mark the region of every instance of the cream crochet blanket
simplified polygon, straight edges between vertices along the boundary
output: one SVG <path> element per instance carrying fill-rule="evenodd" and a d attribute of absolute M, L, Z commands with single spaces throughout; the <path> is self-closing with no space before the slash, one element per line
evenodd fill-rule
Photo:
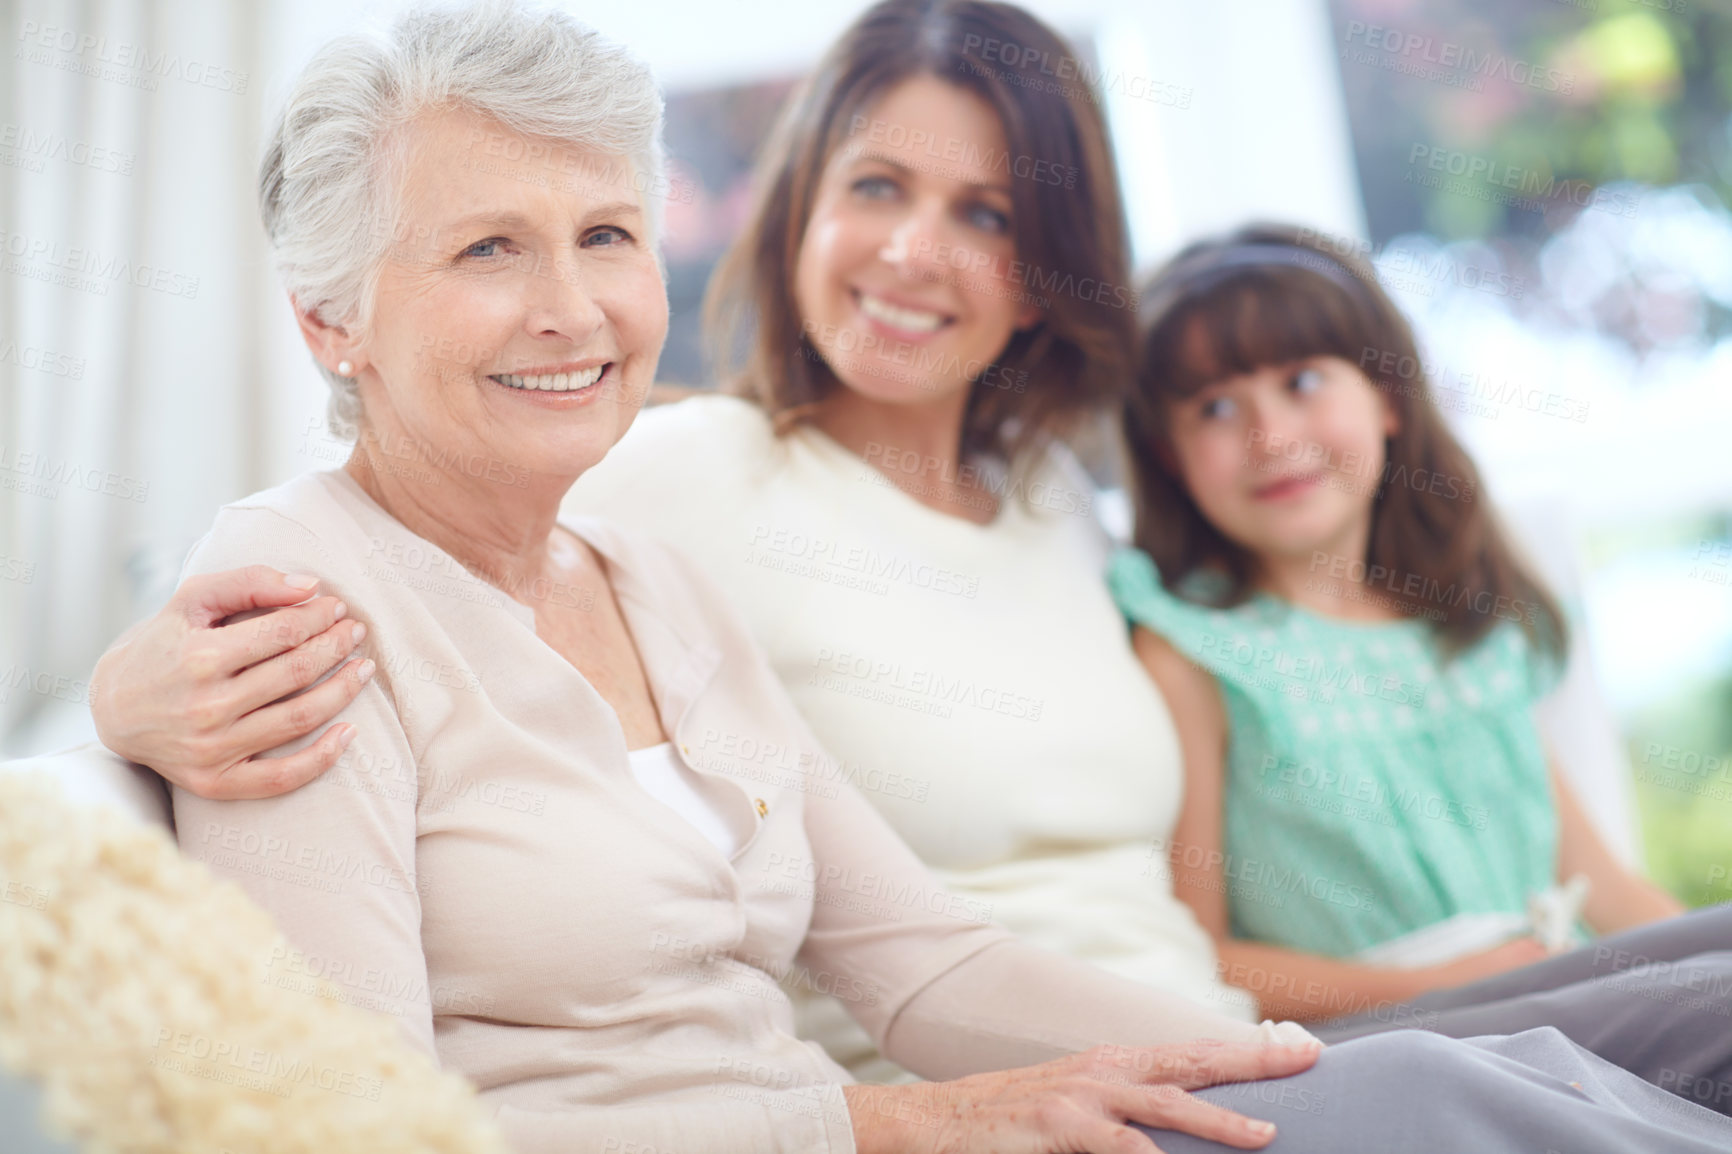
<path fill-rule="evenodd" d="M 42 1085 L 48 1128 L 91 1154 L 398 1154 L 506 1154 L 507 1148 L 467 1083 L 414 1052 L 390 1020 L 340 1003 L 328 982 L 315 996 L 263 981 L 268 960 L 284 942 L 269 918 L 232 883 L 217 881 L 199 864 L 184 858 L 162 831 L 62 801 L 52 781 L 38 775 L 0 774 L 0 1064 Z"/>

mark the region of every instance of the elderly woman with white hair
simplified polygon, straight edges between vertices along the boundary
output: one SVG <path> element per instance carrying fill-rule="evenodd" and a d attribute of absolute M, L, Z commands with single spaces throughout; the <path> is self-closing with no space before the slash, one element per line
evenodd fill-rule
<path fill-rule="evenodd" d="M 817 771 L 828 760 L 743 624 L 694 564 L 622 526 L 559 516 L 561 498 L 623 435 L 649 390 L 668 320 L 656 235 L 661 101 L 645 69 L 563 15 L 492 5 L 403 15 L 386 37 L 346 37 L 324 48 L 296 83 L 262 166 L 261 207 L 304 338 L 335 390 L 334 413 L 358 435 L 350 462 L 226 506 L 188 564 L 195 574 L 266 564 L 338 598 L 377 666 L 343 716 L 351 742 L 338 769 L 284 796 L 223 802 L 174 791 L 180 845 L 270 910 L 296 949 L 263 961 L 267 982 L 330 976 L 400 1022 L 406 1036 L 474 1083 L 519 1151 L 1132 1151 L 1186 1151 L 1267 1145 L 1276 1128 L 1227 1107 L 1281 1118 L 1281 1151 L 1345 1150 L 1361 1139 L 1415 1149 L 1521 1149 L 1536 1113 L 1580 1150 L 1717 1148 L 1728 1132 L 1708 1113 L 1678 1121 L 1669 1095 L 1543 1032 L 1467 1043 L 1401 1032 L 1320 1049 L 1297 1025 L 1252 1025 L 1019 942 L 938 884 L 867 801 Z M 797 1040 L 783 983 L 836 993 L 888 1057 L 934 1082 L 857 1086 L 819 1047 Z"/>

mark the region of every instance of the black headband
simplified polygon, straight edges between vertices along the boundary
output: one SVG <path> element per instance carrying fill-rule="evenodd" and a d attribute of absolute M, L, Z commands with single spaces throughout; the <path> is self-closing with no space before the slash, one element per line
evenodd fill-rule
<path fill-rule="evenodd" d="M 1197 260 L 1207 263 L 1210 270 L 1259 266 L 1277 264 L 1303 268 L 1323 275 L 1350 291 L 1364 291 L 1363 280 L 1343 263 L 1319 251 L 1295 245 L 1259 242 L 1233 245 L 1198 254 Z"/>

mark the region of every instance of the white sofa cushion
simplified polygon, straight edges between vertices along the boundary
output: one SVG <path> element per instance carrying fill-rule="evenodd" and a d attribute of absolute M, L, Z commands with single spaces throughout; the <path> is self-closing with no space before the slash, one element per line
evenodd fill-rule
<path fill-rule="evenodd" d="M 0 772 L 45 772 L 57 777 L 67 798 L 80 804 L 106 805 L 141 822 L 156 824 L 173 833 L 172 809 L 166 783 L 151 770 L 127 761 L 95 741 L 50 754 L 0 763 Z"/>

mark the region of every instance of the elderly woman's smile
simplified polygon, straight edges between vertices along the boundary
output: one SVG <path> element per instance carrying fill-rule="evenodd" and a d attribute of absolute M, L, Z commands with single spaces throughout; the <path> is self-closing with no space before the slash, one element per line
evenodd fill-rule
<path fill-rule="evenodd" d="M 569 480 L 595 463 L 628 427 L 650 386 L 667 326 L 666 293 L 654 247 L 653 221 L 634 185 L 630 161 L 526 135 L 473 110 L 451 109 L 422 116 L 401 129 L 393 236 L 414 239 L 395 245 L 379 271 L 371 320 L 341 357 L 352 364 L 366 424 L 378 435 L 508 461 L 540 476 Z"/>

